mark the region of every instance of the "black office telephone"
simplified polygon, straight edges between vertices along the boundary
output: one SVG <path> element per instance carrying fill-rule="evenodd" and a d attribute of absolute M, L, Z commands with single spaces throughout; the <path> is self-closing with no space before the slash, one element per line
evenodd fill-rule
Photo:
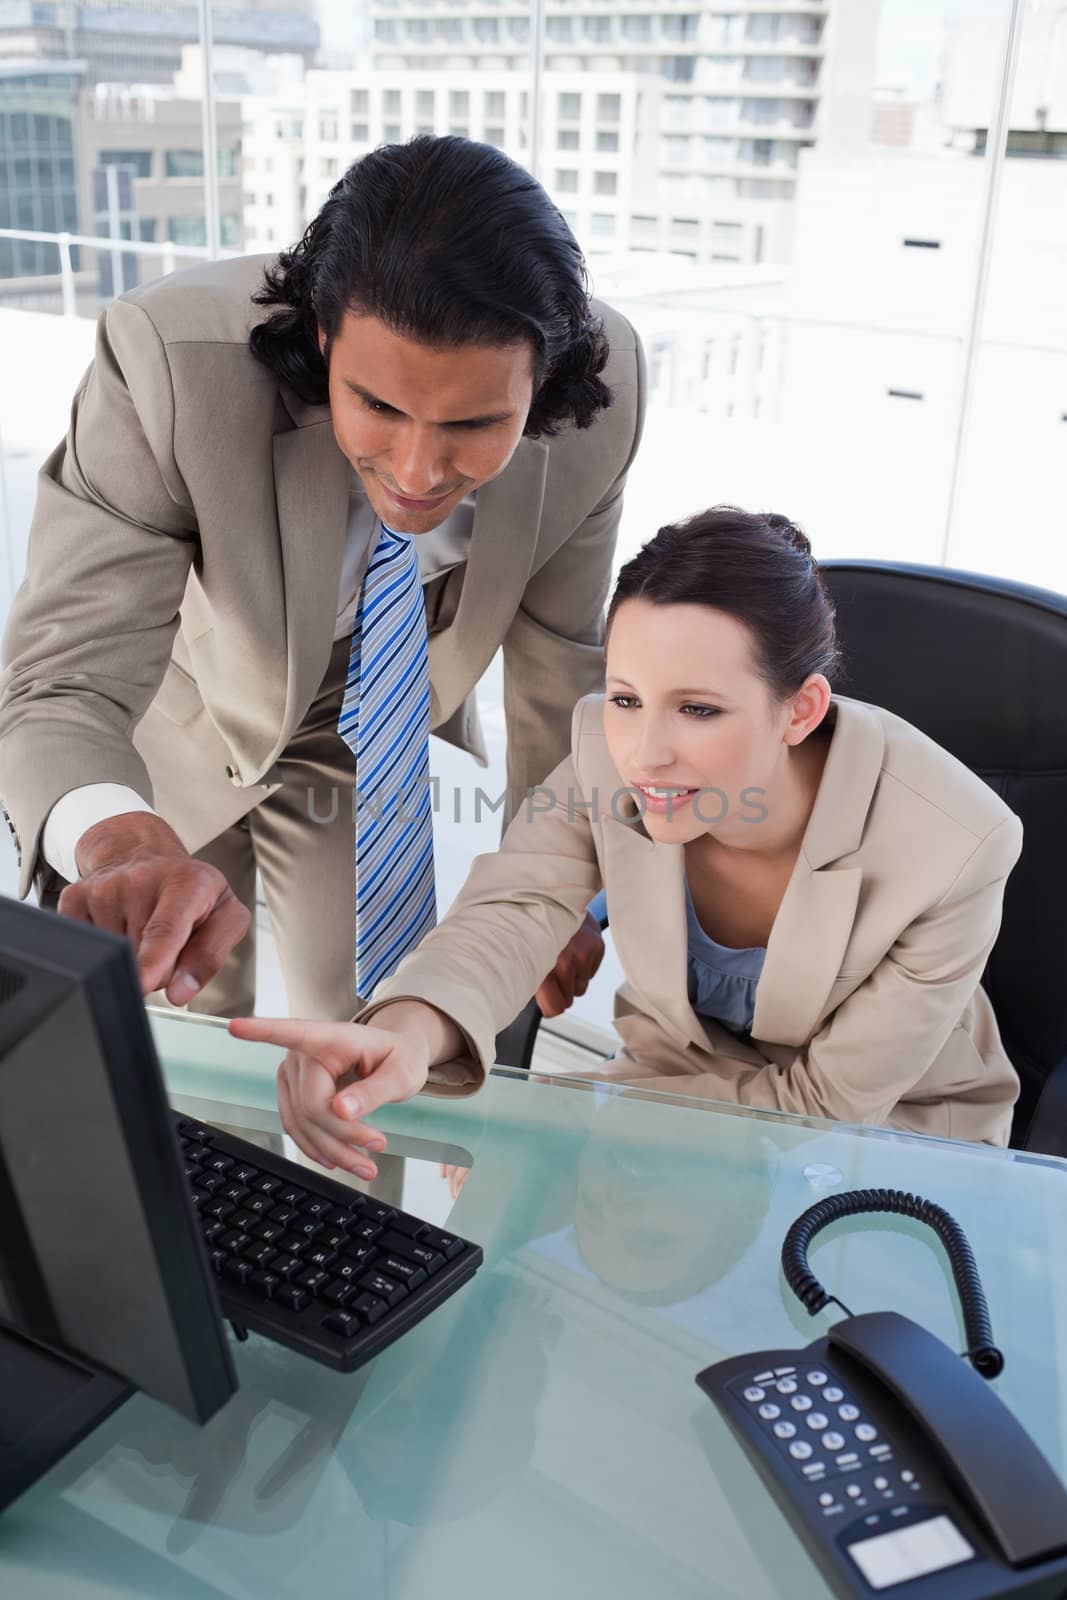
<path fill-rule="evenodd" d="M 724 1360 L 700 1372 L 696 1381 L 723 1414 L 837 1594 L 851 1600 L 886 1594 L 908 1600 L 978 1600 L 1025 1595 L 1040 1600 L 1067 1600 L 1067 1490 L 1015 1418 L 982 1380 L 997 1376 L 1004 1360 L 993 1343 L 985 1299 L 968 1242 L 953 1217 L 934 1203 L 889 1189 L 835 1195 L 810 1208 L 790 1229 L 781 1253 L 786 1279 L 812 1315 L 834 1300 L 847 1314 L 827 1335 L 802 1349 L 769 1351 Z M 884 1210 L 917 1218 L 933 1226 L 946 1246 L 963 1309 L 971 1367 L 939 1339 L 895 1311 L 853 1315 L 821 1286 L 808 1267 L 807 1247 L 816 1233 L 837 1217 Z"/>

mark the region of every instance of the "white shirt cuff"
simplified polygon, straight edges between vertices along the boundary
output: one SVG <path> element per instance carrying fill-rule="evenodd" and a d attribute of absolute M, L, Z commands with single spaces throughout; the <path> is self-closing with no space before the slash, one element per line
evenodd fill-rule
<path fill-rule="evenodd" d="M 53 806 L 46 820 L 42 834 L 41 851 L 48 864 L 69 882 L 76 882 L 81 878 L 76 860 L 76 848 L 82 836 L 93 826 L 112 817 L 133 812 L 154 813 L 154 809 L 137 792 L 126 786 L 112 783 L 99 783 L 82 786 L 67 792 Z"/>

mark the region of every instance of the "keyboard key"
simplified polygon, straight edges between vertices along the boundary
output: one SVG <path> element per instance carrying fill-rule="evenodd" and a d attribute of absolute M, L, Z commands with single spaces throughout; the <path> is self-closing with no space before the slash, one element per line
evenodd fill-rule
<path fill-rule="evenodd" d="M 359 1286 L 371 1294 L 385 1301 L 388 1306 L 393 1306 L 406 1296 L 408 1291 L 405 1285 L 398 1283 L 376 1271 L 372 1270 L 364 1275 L 359 1281 Z"/>
<path fill-rule="evenodd" d="M 419 1236 L 419 1242 L 425 1246 L 439 1252 L 448 1260 L 456 1258 L 465 1248 L 463 1241 L 429 1226 Z"/>
<path fill-rule="evenodd" d="M 264 1268 L 274 1257 L 278 1253 L 270 1244 L 260 1240 L 253 1240 L 242 1249 L 242 1258 L 253 1263 L 257 1268 Z"/>
<path fill-rule="evenodd" d="M 333 1208 L 333 1202 L 324 1197 L 318 1196 L 311 1196 L 301 1205 L 301 1210 L 304 1215 L 309 1216 L 321 1221 Z"/>
<path fill-rule="evenodd" d="M 213 1131 L 205 1126 L 183 1120 L 178 1123 L 178 1131 L 184 1137 L 195 1142 L 207 1145 L 211 1144 L 213 1137 Z"/>
<path fill-rule="evenodd" d="M 296 1234 L 287 1234 L 280 1242 L 279 1247 L 291 1254 L 302 1256 L 311 1246 L 311 1240 Z"/>
<path fill-rule="evenodd" d="M 332 1269 L 338 1278 L 347 1281 L 355 1282 L 364 1270 L 367 1263 L 358 1262 L 343 1256 Z"/>
<path fill-rule="evenodd" d="M 360 1220 L 349 1232 L 350 1239 L 355 1242 L 371 1243 L 381 1236 L 383 1230 L 380 1225 L 372 1221 L 366 1221 Z"/>
<path fill-rule="evenodd" d="M 216 1274 L 220 1273 L 223 1267 L 230 1258 L 224 1249 L 217 1247 L 210 1251 L 209 1257 L 209 1261 Z"/>
<path fill-rule="evenodd" d="M 836 1405 L 845 1399 L 845 1395 L 839 1387 L 833 1386 L 827 1386 L 823 1392 L 823 1397 L 826 1403 Z"/>
<path fill-rule="evenodd" d="M 409 1289 L 414 1289 L 426 1280 L 427 1275 L 424 1269 L 397 1256 L 381 1256 L 376 1264 L 376 1268 L 398 1282 L 406 1284 Z"/>
<path fill-rule="evenodd" d="M 338 1310 L 324 1320 L 322 1326 L 329 1331 L 334 1333 L 341 1337 L 349 1338 L 358 1333 L 360 1326 L 360 1320 L 358 1316 L 349 1311 Z"/>
<path fill-rule="evenodd" d="M 237 1227 L 248 1233 L 258 1220 L 254 1213 L 242 1207 L 232 1214 L 229 1219 L 231 1227 Z"/>
<path fill-rule="evenodd" d="M 332 1305 L 342 1307 L 355 1298 L 357 1291 L 356 1285 L 338 1278 L 327 1284 L 321 1293 L 320 1298 Z"/>
<path fill-rule="evenodd" d="M 774 1424 L 774 1433 L 776 1437 L 783 1440 L 793 1438 L 796 1434 L 796 1428 L 795 1424 L 787 1420 L 782 1420 Z"/>
<path fill-rule="evenodd" d="M 829 1431 L 823 1436 L 822 1443 L 824 1448 L 829 1452 L 836 1452 L 844 1449 L 846 1442 L 845 1438 L 839 1432 L 833 1431 Z"/>
<path fill-rule="evenodd" d="M 250 1187 L 254 1179 L 260 1176 L 259 1169 L 246 1163 L 240 1165 L 231 1172 L 230 1177 L 235 1181 Z"/>
<path fill-rule="evenodd" d="M 350 1245 L 344 1253 L 344 1260 L 354 1262 L 359 1268 L 364 1268 L 377 1257 L 378 1251 L 376 1247 L 369 1244 L 360 1243 Z"/>
<path fill-rule="evenodd" d="M 216 1172 L 226 1176 L 235 1165 L 234 1159 L 221 1153 L 215 1153 L 209 1157 L 205 1164 L 205 1168 Z"/>
<path fill-rule="evenodd" d="M 262 1270 L 253 1273 L 249 1280 L 249 1287 L 265 1298 L 270 1299 L 276 1290 L 283 1286 L 283 1280 L 274 1273 Z"/>
<path fill-rule="evenodd" d="M 310 1297 L 306 1290 L 292 1283 L 284 1283 L 275 1292 L 273 1296 L 274 1302 L 294 1311 L 301 1311 L 310 1301 Z"/>
<path fill-rule="evenodd" d="M 255 1269 L 251 1263 L 240 1259 L 231 1258 L 227 1260 L 222 1269 L 222 1277 L 239 1284 L 245 1284 L 252 1275 Z"/>
<path fill-rule="evenodd" d="M 270 1197 L 258 1192 L 253 1189 L 243 1203 L 244 1208 L 260 1217 L 266 1217 L 272 1208 L 272 1201 Z"/>
<path fill-rule="evenodd" d="M 307 1191 L 292 1184 L 285 1184 L 277 1193 L 277 1198 L 280 1204 L 296 1207 L 307 1197 Z"/>
<path fill-rule="evenodd" d="M 388 1308 L 384 1301 L 369 1292 L 364 1292 L 349 1307 L 350 1311 L 357 1312 L 362 1319 L 372 1325 L 381 1319 L 386 1313 Z"/>
<path fill-rule="evenodd" d="M 301 1219 L 295 1220 L 292 1226 L 295 1234 L 308 1240 L 313 1239 L 323 1231 L 323 1224 L 311 1217 L 305 1220 Z"/>
<path fill-rule="evenodd" d="M 312 1293 L 316 1293 L 329 1282 L 329 1274 L 317 1268 L 306 1268 L 298 1273 L 294 1281 L 300 1286 Z"/>
<path fill-rule="evenodd" d="M 192 1184 L 199 1174 L 200 1169 L 198 1164 L 190 1161 L 186 1157 L 186 1162 L 184 1168 L 184 1175 L 187 1181 Z"/>
<path fill-rule="evenodd" d="M 221 1220 L 228 1217 L 235 1211 L 235 1207 L 227 1201 L 213 1197 L 201 1206 L 201 1214 L 210 1216 Z"/>
<path fill-rule="evenodd" d="M 223 1182 L 222 1176 L 218 1173 L 202 1171 L 199 1177 L 195 1178 L 195 1188 L 209 1195 L 221 1186 Z"/>
<path fill-rule="evenodd" d="M 326 1270 L 332 1266 L 337 1259 L 337 1252 L 323 1248 L 316 1242 L 315 1246 L 305 1253 L 304 1259 L 309 1268 L 313 1267 Z"/>
<path fill-rule="evenodd" d="M 391 1220 L 390 1225 L 393 1231 L 411 1238 L 421 1237 L 426 1230 L 428 1225 L 416 1218 L 402 1213 L 397 1213 Z"/>
<path fill-rule="evenodd" d="M 346 1231 L 356 1222 L 362 1203 L 361 1199 L 342 1206 L 336 1206 L 323 1220 L 332 1228 Z"/>
<path fill-rule="evenodd" d="M 271 1273 L 280 1278 L 287 1280 L 293 1277 L 302 1267 L 302 1263 L 298 1257 L 291 1254 L 276 1254 L 271 1263 Z"/>
<path fill-rule="evenodd" d="M 747 1402 L 754 1404 L 763 1401 L 765 1397 L 765 1393 L 764 1389 L 756 1385 L 751 1385 L 744 1390 L 744 1397 Z"/>
<path fill-rule="evenodd" d="M 217 1192 L 221 1197 L 228 1200 L 235 1206 L 240 1206 L 249 1194 L 249 1190 L 243 1185 L 228 1178 Z"/>
<path fill-rule="evenodd" d="M 390 1229 L 378 1242 L 378 1248 L 391 1255 L 398 1255 L 406 1259 L 413 1261 L 431 1275 L 445 1264 L 443 1255 L 409 1238 Z"/>
<path fill-rule="evenodd" d="M 251 1187 L 258 1192 L 270 1198 L 275 1197 L 282 1184 L 282 1180 L 269 1175 L 261 1173 L 258 1178 L 252 1182 Z"/>
<path fill-rule="evenodd" d="M 772 1421 L 780 1417 L 780 1408 L 772 1402 L 765 1401 L 758 1406 L 758 1414 L 764 1421 Z"/>
<path fill-rule="evenodd" d="M 214 1244 L 227 1230 L 227 1223 L 215 1220 L 203 1228 L 202 1235 L 208 1245 Z"/>
<path fill-rule="evenodd" d="M 316 1246 L 338 1252 L 344 1250 L 349 1242 L 348 1233 L 331 1224 L 326 1224 L 324 1233 L 316 1240 Z"/>
<path fill-rule="evenodd" d="M 381 1224 L 393 1221 L 398 1215 L 393 1208 L 383 1203 L 369 1200 L 362 1209 L 363 1216 L 372 1221 Z"/>
<path fill-rule="evenodd" d="M 260 1220 L 254 1224 L 251 1230 L 252 1235 L 269 1243 L 279 1243 L 284 1235 L 284 1230 L 280 1224 L 266 1220 Z"/>
<path fill-rule="evenodd" d="M 798 1460 L 807 1460 L 813 1453 L 811 1444 L 804 1440 L 797 1440 L 789 1445 L 789 1452 L 792 1457 Z"/>
<path fill-rule="evenodd" d="M 230 1252 L 235 1252 L 243 1248 L 248 1241 L 247 1236 L 240 1230 L 229 1228 L 218 1240 L 219 1247 Z"/>
<path fill-rule="evenodd" d="M 298 1210 L 292 1206 L 278 1204 L 268 1213 L 270 1220 L 277 1222 L 286 1227 L 290 1225 L 295 1218 L 299 1216 Z"/>

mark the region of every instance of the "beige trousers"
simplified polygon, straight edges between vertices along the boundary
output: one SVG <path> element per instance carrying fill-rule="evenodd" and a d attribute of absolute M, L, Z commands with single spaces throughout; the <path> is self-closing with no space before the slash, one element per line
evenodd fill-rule
<path fill-rule="evenodd" d="M 346 637 L 335 644 L 326 674 L 304 721 L 277 763 L 283 785 L 196 855 L 220 870 L 254 918 L 248 934 L 231 954 L 220 973 L 197 995 L 189 1010 L 223 1016 L 251 1014 L 255 1003 L 255 899 L 257 867 L 262 882 L 293 1016 L 342 1021 L 352 1016 L 361 1004 L 355 988 L 354 757 L 336 730 L 352 641 Z"/>

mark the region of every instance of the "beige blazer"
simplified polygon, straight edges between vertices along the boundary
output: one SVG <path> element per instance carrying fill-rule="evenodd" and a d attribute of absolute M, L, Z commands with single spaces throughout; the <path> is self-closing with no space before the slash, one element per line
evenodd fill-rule
<path fill-rule="evenodd" d="M 964 1139 L 1006 1143 L 1019 1082 L 1001 1044 L 991 1006 L 979 981 L 999 926 L 1004 883 L 1021 849 L 1022 825 L 987 785 L 917 729 L 882 709 L 837 696 L 832 703 L 833 734 L 816 801 L 774 926 L 757 988 L 751 1045 L 693 1011 L 688 999 L 683 847 L 653 842 L 607 753 L 601 696 L 589 696 L 575 708 L 571 756 L 511 824 L 499 853 L 479 858 L 449 914 L 377 992 L 358 1020 L 367 1020 L 391 997 L 423 997 L 454 1019 L 466 1036 L 468 1052 L 436 1074 L 441 1090 L 476 1087 L 493 1062 L 495 1033 L 510 1022 L 536 989 L 599 887 L 606 891 L 612 935 L 627 979 L 616 998 L 616 1025 L 625 1048 L 602 1076 L 747 1105 Z"/>
<path fill-rule="evenodd" d="M 271 768 L 299 725 L 323 677 L 332 647 L 348 508 L 349 466 L 334 439 L 328 407 L 307 405 L 250 355 L 247 333 L 264 312 L 250 303 L 267 258 L 249 257 L 184 270 L 119 298 L 101 317 L 95 358 L 74 399 L 69 432 L 42 469 L 25 579 L 9 617 L 0 690 L 0 789 L 21 859 L 20 893 L 26 894 L 38 862 L 39 833 L 53 804 L 70 788 L 103 780 L 127 784 L 156 806 L 195 851 L 246 813 L 273 789 Z M 451 621 L 430 639 L 431 717 L 434 732 L 485 760 L 473 689 L 499 647 L 504 649 L 510 808 L 565 757 L 575 697 L 602 685 L 602 623 L 626 473 L 638 443 L 644 408 L 644 378 L 639 341 L 624 317 L 600 304 L 612 351 L 604 378 L 616 398 L 590 429 L 520 444 L 504 472 L 479 490 L 468 562 L 438 581 L 449 586 L 434 610 Z"/>

